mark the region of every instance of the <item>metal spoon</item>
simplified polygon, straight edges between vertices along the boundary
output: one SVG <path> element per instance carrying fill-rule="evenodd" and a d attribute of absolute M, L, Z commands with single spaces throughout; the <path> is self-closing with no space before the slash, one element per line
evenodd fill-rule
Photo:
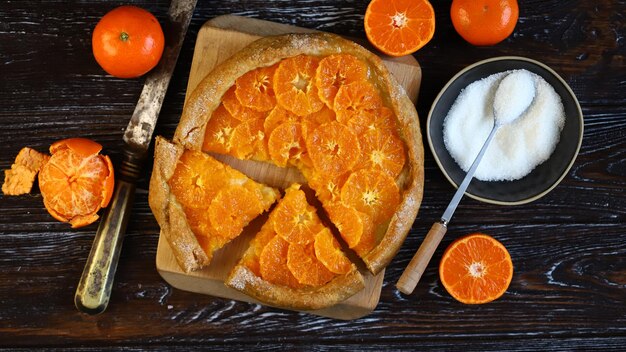
<path fill-rule="evenodd" d="M 418 250 L 396 284 L 397 289 L 405 294 L 411 294 L 419 281 L 440 242 L 447 231 L 447 226 L 472 179 L 492 139 L 500 127 L 513 122 L 523 114 L 531 104 L 535 96 L 536 90 L 533 78 L 528 71 L 520 70 L 509 74 L 501 80 L 495 93 L 493 106 L 494 114 L 494 125 L 477 156 L 457 190 L 439 222 L 434 223 Z"/>

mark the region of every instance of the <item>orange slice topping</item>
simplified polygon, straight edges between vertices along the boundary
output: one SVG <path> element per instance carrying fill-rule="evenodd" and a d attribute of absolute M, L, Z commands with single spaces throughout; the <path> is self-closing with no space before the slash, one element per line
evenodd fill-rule
<path fill-rule="evenodd" d="M 360 153 L 359 143 L 355 134 L 347 127 L 337 122 L 331 122 L 326 124 L 321 125 L 308 136 L 306 143 L 313 165 L 318 172 L 329 178 L 339 176 L 349 171 L 355 164 Z"/>
<path fill-rule="evenodd" d="M 303 55 L 285 59 L 281 61 L 275 73 L 274 80 L 274 91 L 276 95 L 277 103 L 299 116 L 304 116 L 320 110 L 324 105 L 318 95 L 317 89 L 314 83 L 314 79 L 319 60 L 315 57 Z"/>
<path fill-rule="evenodd" d="M 298 281 L 299 283 L 316 287 L 323 285 L 332 280 L 335 275 L 329 270 L 324 265 L 315 255 L 314 244 L 302 245 L 291 243 L 288 250 L 288 255 L 287 266 L 289 270 Z"/>
<path fill-rule="evenodd" d="M 236 88 L 235 93 L 240 103 L 244 106 L 262 112 L 271 110 L 276 104 L 276 100 L 272 85 L 273 78 L 277 65 L 260 68 L 250 71 L 240 77 L 236 81 Z"/>
<path fill-rule="evenodd" d="M 203 151 L 228 154 L 231 148 L 231 141 L 234 129 L 240 124 L 240 121 L 233 118 L 231 114 L 225 109 L 224 105 L 220 105 L 212 114 L 207 124 L 202 149 Z"/>
<path fill-rule="evenodd" d="M 365 80 L 367 77 L 367 65 L 353 55 L 345 54 L 337 54 L 325 57 L 321 60 L 317 69 L 316 80 L 316 85 L 318 89 L 320 98 L 331 110 L 334 106 L 334 100 L 339 88 L 353 82 Z"/>
<path fill-rule="evenodd" d="M 391 131 L 381 131 L 377 129 L 371 129 L 362 134 L 359 139 L 361 147 L 361 155 L 355 169 L 362 169 L 360 168 L 379 170 L 394 178 L 400 174 L 405 162 L 405 153 L 404 144 L 396 134 Z"/>
<path fill-rule="evenodd" d="M 222 103 L 226 109 L 232 116 L 234 118 L 240 121 L 244 121 L 250 119 L 254 119 L 261 118 L 265 117 L 265 113 L 254 110 L 255 109 L 248 108 L 242 105 L 236 95 L 236 88 L 237 87 L 233 86 L 226 92 L 222 99 Z"/>
<path fill-rule="evenodd" d="M 300 186 L 296 184 L 288 188 L 282 201 L 277 205 L 272 214 L 274 217 L 274 225 L 276 233 L 289 243 L 303 244 L 302 245 L 313 243 L 314 237 L 323 227 L 322 223 L 317 215 L 315 207 L 309 205 L 306 199 L 304 192 L 299 189 Z"/>
<path fill-rule="evenodd" d="M 263 279 L 274 284 L 296 288 L 300 287 L 301 285 L 291 272 L 287 266 L 288 258 L 288 253 L 290 244 L 279 236 L 276 236 L 268 242 L 261 252 L 259 260 L 259 270 Z"/>
<path fill-rule="evenodd" d="M 243 187 L 235 185 L 220 190 L 211 202 L 208 210 L 210 222 L 214 229 L 223 237 L 229 240 L 238 236 L 246 225 L 263 211 L 263 207 L 257 195 Z"/>
<path fill-rule="evenodd" d="M 271 160 L 281 167 L 285 167 L 289 163 L 296 165 L 301 162 L 308 163 L 308 157 L 306 153 L 306 146 L 303 134 L 303 129 L 301 124 L 296 122 L 285 122 L 274 129 L 269 139 L 268 148 Z"/>
<path fill-rule="evenodd" d="M 341 199 L 345 204 L 371 216 L 375 224 L 379 224 L 389 219 L 395 212 L 400 203 L 400 195 L 398 187 L 393 178 L 379 171 L 363 169 L 351 174 L 342 188 L 341 193 Z"/>
<path fill-rule="evenodd" d="M 231 145 L 231 150 L 230 154 L 240 159 L 248 159 L 253 158 L 257 160 L 267 160 L 268 156 L 267 149 L 267 137 L 263 127 L 264 119 L 251 119 L 243 122 L 236 127 L 232 132 Z"/>
<path fill-rule="evenodd" d="M 353 208 L 347 206 L 340 202 L 333 202 L 335 203 L 325 204 L 324 208 L 333 224 L 336 226 L 344 240 L 350 248 L 356 247 L 359 243 L 363 234 L 364 228 L 363 218 L 360 215 L 358 211 Z"/>
<path fill-rule="evenodd" d="M 377 90 L 374 86 L 366 81 L 359 81 L 340 87 L 335 98 L 334 107 L 337 117 L 337 121 L 346 124 L 351 120 L 356 119 L 366 121 L 372 121 L 376 120 L 376 111 L 382 107 L 382 101 Z"/>

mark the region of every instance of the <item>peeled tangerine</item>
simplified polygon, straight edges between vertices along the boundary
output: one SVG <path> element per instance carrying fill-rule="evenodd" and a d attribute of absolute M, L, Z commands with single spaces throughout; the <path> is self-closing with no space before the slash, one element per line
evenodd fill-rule
<path fill-rule="evenodd" d="M 102 208 L 107 206 L 112 196 L 114 183 L 114 171 L 111 161 L 108 156 L 98 154 L 102 148 L 100 144 L 84 138 L 72 138 L 56 142 L 50 146 L 51 159 L 43 166 L 39 174 L 39 185 L 46 209 L 56 219 L 63 222 L 69 222 L 74 229 L 94 223 L 98 218 L 97 212 Z"/>

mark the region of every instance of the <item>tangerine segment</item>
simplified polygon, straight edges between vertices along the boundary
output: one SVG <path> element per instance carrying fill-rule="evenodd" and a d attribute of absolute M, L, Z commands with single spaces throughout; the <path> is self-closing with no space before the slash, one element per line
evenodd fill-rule
<path fill-rule="evenodd" d="M 401 56 L 413 53 L 422 47 L 432 39 L 435 29 L 435 15 L 432 5 L 426 0 L 372 0 L 367 8 L 364 20 L 365 32 L 370 42 L 377 48 L 386 54 L 393 56 Z"/>
<path fill-rule="evenodd" d="M 302 245 L 290 242 L 288 252 L 287 267 L 300 284 L 316 287 L 324 285 L 335 277 L 335 274 L 326 268 L 322 262 L 316 257 L 313 243 L 306 245 Z"/>
<path fill-rule="evenodd" d="M 299 116 L 304 116 L 318 111 L 324 106 L 323 102 L 319 98 L 317 89 L 314 83 L 314 79 L 319 60 L 315 57 L 304 55 L 294 56 L 281 61 L 275 73 L 273 86 L 277 102 L 284 108 L 291 111 Z"/>
<path fill-rule="evenodd" d="M 306 153 L 306 147 L 304 138 L 302 124 L 295 122 L 285 122 L 274 129 L 269 139 L 268 148 L 271 160 L 281 167 L 286 167 L 288 162 L 295 164 L 308 157 Z"/>
<path fill-rule="evenodd" d="M 313 242 L 315 236 L 323 227 L 314 207 L 308 204 L 306 197 L 303 191 L 299 189 L 300 185 L 294 184 L 287 189 L 284 197 L 272 212 L 272 216 L 275 230 L 279 236 L 288 242 L 305 245 Z"/>
<path fill-rule="evenodd" d="M 181 155 L 172 177 L 167 181 L 172 193 L 185 209 L 194 208 L 207 208 L 211 201 L 221 189 L 228 186 L 229 182 L 229 178 L 223 164 L 211 157 L 203 153 L 196 151 L 186 151 Z"/>
<path fill-rule="evenodd" d="M 325 57 L 321 60 L 318 66 L 316 74 L 316 79 L 315 83 L 317 87 L 320 99 L 331 109 L 334 107 L 334 100 L 338 90 L 342 86 L 353 82 L 367 79 L 367 67 L 364 62 L 352 55 L 346 54 L 336 54 Z"/>
<path fill-rule="evenodd" d="M 337 177 L 349 171 L 355 164 L 360 153 L 360 149 L 358 140 L 355 134 L 347 127 L 337 122 L 331 122 L 320 126 L 307 136 L 306 145 L 314 167 L 318 172 L 328 178 Z"/>
<path fill-rule="evenodd" d="M 405 164 L 405 153 L 404 144 L 396 134 L 390 131 L 385 132 L 375 129 L 371 129 L 362 134 L 359 139 L 361 147 L 361 155 L 355 169 L 372 169 L 381 171 L 394 178 L 399 175 Z"/>
<path fill-rule="evenodd" d="M 314 248 L 317 259 L 330 271 L 335 274 L 346 274 L 353 268 L 351 263 L 341 250 L 339 244 L 328 228 L 325 228 L 315 236 Z"/>
<path fill-rule="evenodd" d="M 239 102 L 244 106 L 259 111 L 263 112 L 271 110 L 276 104 L 276 100 L 272 84 L 273 78 L 277 65 L 260 68 L 247 72 L 236 80 L 236 88 L 235 93 Z"/>
<path fill-rule="evenodd" d="M 257 195 L 243 187 L 235 185 L 220 190 L 211 203 L 208 210 L 211 225 L 221 237 L 231 240 L 239 235 L 245 226 L 256 217 L 264 211 L 263 206 Z"/>
<path fill-rule="evenodd" d="M 444 287 L 454 298 L 463 303 L 470 304 L 478 304 L 490 302 L 502 296 L 507 289 L 511 281 L 513 273 L 513 265 L 509 253 L 502 244 L 490 236 L 483 234 L 471 234 L 453 242 L 445 251 L 439 266 L 440 278 Z"/>
<path fill-rule="evenodd" d="M 264 120 L 264 130 L 267 136 L 271 136 L 271 134 L 276 127 L 285 122 L 301 122 L 301 117 L 282 107 L 280 105 L 276 105 Z"/>
<path fill-rule="evenodd" d="M 264 247 L 259 258 L 259 270 L 263 279 L 269 282 L 279 285 L 294 288 L 300 288 L 301 285 L 288 268 L 288 253 L 290 246 L 290 244 L 279 236 L 275 236 Z"/>
<path fill-rule="evenodd" d="M 39 174 L 39 185 L 46 209 L 56 219 L 63 222 L 68 222 L 75 228 L 89 225 L 98 219 L 97 211 L 101 208 L 107 206 L 112 194 L 114 179 L 112 163 L 108 157 L 98 154 L 103 146 L 90 140 L 78 138 L 59 141 L 53 144 L 50 149 L 52 155 L 46 164 L 44 164 Z"/>
<path fill-rule="evenodd" d="M 234 118 L 240 121 L 245 121 L 251 119 L 265 118 L 265 112 L 260 112 L 242 105 L 237 97 L 236 92 L 236 86 L 234 85 L 226 92 L 222 98 L 222 103 L 226 109 L 232 116 Z"/>
<path fill-rule="evenodd" d="M 374 121 L 376 111 L 383 106 L 379 93 L 373 85 L 366 81 L 357 81 L 340 87 L 335 98 L 334 107 L 338 121 L 344 124 L 357 117 L 359 120 Z"/>
<path fill-rule="evenodd" d="M 324 204 L 324 207 L 332 223 L 336 226 L 339 231 L 341 236 L 349 247 L 350 248 L 356 247 L 359 243 L 363 234 L 364 228 L 363 218 L 360 216 L 358 211 L 353 208 L 347 206 L 340 202 L 335 202 L 328 204 Z"/>
<path fill-rule="evenodd" d="M 207 124 L 202 149 L 203 151 L 221 153 L 226 154 L 230 152 L 231 146 L 231 142 L 234 129 L 241 123 L 233 117 L 222 104 L 221 104 L 212 114 Z"/>
<path fill-rule="evenodd" d="M 240 124 L 233 130 L 233 134 L 231 140 L 231 149 L 230 154 L 239 159 L 254 159 L 263 161 L 268 159 L 267 146 L 267 137 L 263 127 L 264 119 L 251 119 L 245 121 Z"/>
<path fill-rule="evenodd" d="M 392 177 L 376 170 L 362 169 L 351 174 L 342 188 L 341 193 L 341 199 L 345 204 L 371 216 L 373 222 L 377 225 L 389 219 L 394 213 L 400 203 L 400 193 L 397 185 Z"/>

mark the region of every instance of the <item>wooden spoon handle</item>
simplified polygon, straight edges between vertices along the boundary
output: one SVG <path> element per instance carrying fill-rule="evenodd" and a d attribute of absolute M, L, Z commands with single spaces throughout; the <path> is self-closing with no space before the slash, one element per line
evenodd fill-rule
<path fill-rule="evenodd" d="M 399 291 L 405 294 L 411 294 L 415 288 L 447 230 L 446 225 L 441 222 L 434 223 L 424 240 L 401 276 L 396 285 Z"/>

